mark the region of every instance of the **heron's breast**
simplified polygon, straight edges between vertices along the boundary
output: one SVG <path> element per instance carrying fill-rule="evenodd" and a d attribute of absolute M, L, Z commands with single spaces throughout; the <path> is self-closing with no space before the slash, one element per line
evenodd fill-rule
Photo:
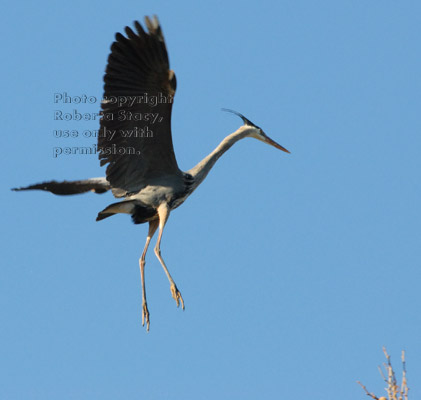
<path fill-rule="evenodd" d="M 156 209 L 163 203 L 167 203 L 171 209 L 174 209 L 181 205 L 192 192 L 193 188 L 193 178 L 188 174 L 184 174 L 183 179 L 174 179 L 170 182 L 166 181 L 159 181 L 152 185 L 148 185 L 139 192 L 130 196 L 130 200 L 137 200 L 148 207 L 152 207 Z"/>

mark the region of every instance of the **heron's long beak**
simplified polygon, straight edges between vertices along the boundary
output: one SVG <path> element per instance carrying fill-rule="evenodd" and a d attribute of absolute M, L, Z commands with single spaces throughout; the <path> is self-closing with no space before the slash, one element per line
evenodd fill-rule
<path fill-rule="evenodd" d="M 263 138 L 264 142 L 268 144 L 273 146 L 274 147 L 283 151 L 290 154 L 290 152 L 285 148 L 270 138 L 266 135 L 264 135 Z"/>

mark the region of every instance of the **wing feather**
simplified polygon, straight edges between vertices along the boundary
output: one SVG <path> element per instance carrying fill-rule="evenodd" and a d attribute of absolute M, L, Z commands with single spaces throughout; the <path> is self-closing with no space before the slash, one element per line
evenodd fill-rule
<path fill-rule="evenodd" d="M 98 142 L 100 165 L 108 164 L 106 174 L 115 195 L 120 197 L 126 193 L 137 192 L 161 176 L 180 175 L 173 147 L 171 132 L 171 120 L 172 102 L 176 87 L 175 73 L 170 69 L 165 42 L 157 17 L 151 18 L 146 17 L 145 22 L 148 32 L 143 29 L 139 22 L 133 22 L 136 32 L 129 27 L 125 28 L 126 37 L 119 33 L 115 35 L 116 41 L 112 44 L 104 79 L 104 97 Z M 130 101 L 122 102 L 127 96 L 132 96 Z"/>
<path fill-rule="evenodd" d="M 108 181 L 104 178 L 92 178 L 90 179 L 74 181 L 63 181 L 59 182 L 55 181 L 49 181 L 18 188 L 11 189 L 15 191 L 34 190 L 41 190 L 48 191 L 54 194 L 59 195 L 66 195 L 79 194 L 91 191 L 100 194 L 105 192 L 111 189 Z"/>

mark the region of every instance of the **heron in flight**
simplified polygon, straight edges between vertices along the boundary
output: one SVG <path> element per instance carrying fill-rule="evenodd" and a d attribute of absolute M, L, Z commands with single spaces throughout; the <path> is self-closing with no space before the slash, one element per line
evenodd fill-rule
<path fill-rule="evenodd" d="M 117 33 L 109 55 L 104 78 L 104 92 L 98 141 L 99 158 L 101 166 L 107 165 L 106 177 L 75 181 L 67 181 L 61 182 L 51 181 L 19 188 L 12 190 L 44 190 L 60 195 L 78 194 L 90 191 L 101 193 L 111 190 L 114 196 L 123 200 L 109 205 L 98 214 L 96 220 L 99 221 L 119 213 L 130 214 L 135 224 L 149 223 L 149 228 L 145 245 L 139 261 L 142 287 L 142 323 L 149 331 L 150 321 L 146 297 L 145 280 L 145 257 L 151 240 L 158 229 L 158 237 L 155 248 L 155 253 L 169 281 L 171 293 L 177 305 L 184 309 L 184 301 L 161 255 L 161 243 L 163 232 L 171 211 L 180 206 L 203 181 L 218 159 L 239 140 L 248 137 L 257 139 L 287 153 L 286 149 L 267 136 L 262 129 L 239 113 L 229 110 L 241 118 L 244 125 L 224 138 L 214 150 L 194 167 L 184 173 L 178 166 L 173 147 L 171 132 L 171 116 L 173 99 L 176 89 L 176 79 L 174 71 L 169 69 L 169 61 L 163 34 L 158 20 L 156 16 L 152 18 L 145 17 L 146 32 L 138 21 L 134 22 L 135 31 L 129 27 L 125 28 L 126 36 Z"/>

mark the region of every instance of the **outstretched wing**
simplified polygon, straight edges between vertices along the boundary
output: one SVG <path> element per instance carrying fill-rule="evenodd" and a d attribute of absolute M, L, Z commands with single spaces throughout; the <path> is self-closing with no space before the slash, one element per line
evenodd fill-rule
<path fill-rule="evenodd" d="M 116 41 L 112 44 L 104 79 L 104 99 L 102 103 L 102 116 L 98 138 L 99 157 L 101 166 L 107 164 L 106 176 L 112 187 L 114 195 L 120 197 L 129 192 L 137 192 L 155 179 L 164 176 L 180 174 L 173 148 L 171 133 L 171 118 L 172 102 L 176 87 L 175 73 L 169 69 L 169 62 L 164 38 L 156 15 L 152 20 L 146 17 L 145 22 L 149 33 L 145 32 L 139 22 L 134 22 L 136 33 L 129 27 L 125 27 L 126 37 L 117 32 Z"/>
<path fill-rule="evenodd" d="M 63 181 L 59 182 L 55 181 L 49 181 L 31 185 L 26 187 L 15 188 L 11 189 L 15 191 L 34 190 L 41 190 L 48 191 L 54 194 L 59 195 L 66 195 L 79 194 L 84 193 L 90 191 L 97 193 L 103 193 L 111 189 L 109 182 L 104 178 L 92 178 L 90 179 L 74 181 Z"/>

